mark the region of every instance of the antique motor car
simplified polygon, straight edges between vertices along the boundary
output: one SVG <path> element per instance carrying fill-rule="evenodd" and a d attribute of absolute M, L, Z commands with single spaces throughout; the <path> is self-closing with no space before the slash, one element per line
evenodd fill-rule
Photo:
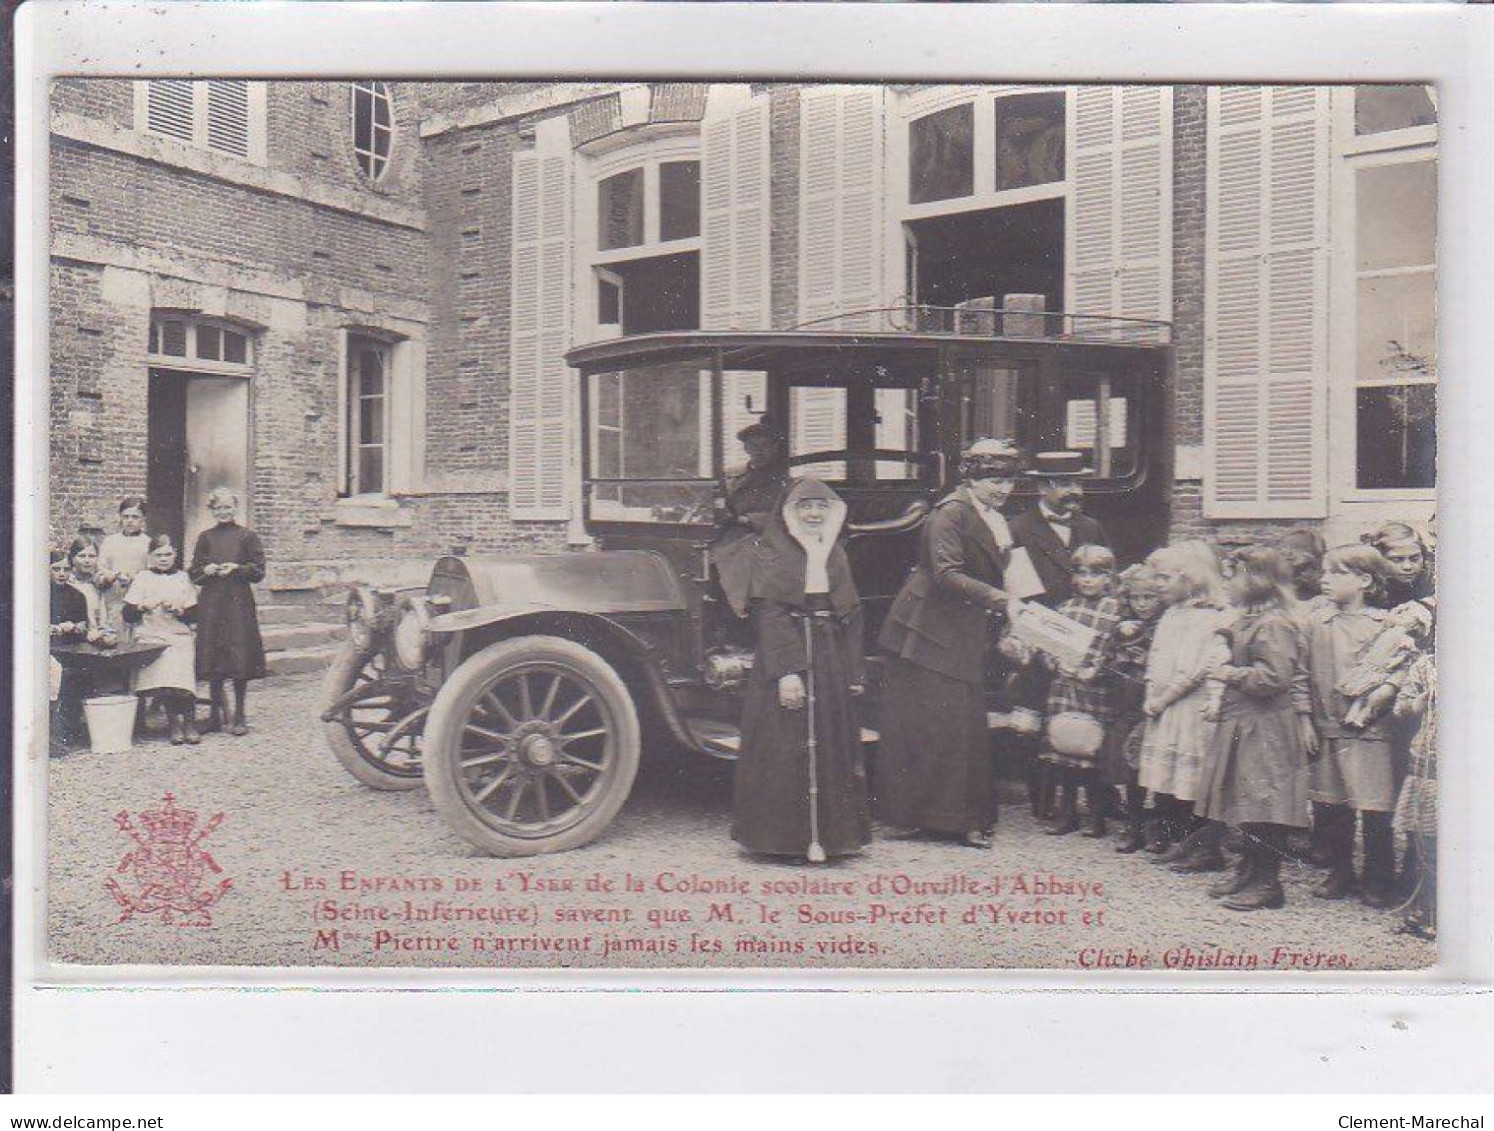
<path fill-rule="evenodd" d="M 1168 435 L 1171 352 L 1166 324 L 1073 315 L 918 307 L 877 313 L 878 330 L 807 327 L 778 332 L 674 331 L 634 335 L 577 347 L 566 358 L 580 380 L 580 513 L 589 545 L 568 554 L 442 557 L 422 590 L 351 589 L 347 602 L 349 641 L 329 677 L 329 703 L 323 716 L 332 749 L 355 778 L 377 789 L 406 789 L 425 782 L 437 810 L 458 834 L 490 854 L 517 856 L 572 849 L 601 834 L 628 798 L 643 750 L 677 746 L 701 755 L 731 758 L 739 745 L 740 692 L 753 659 L 750 625 L 727 598 L 712 556 L 724 533 L 726 494 L 744 459 L 736 434 L 766 413 L 787 435 L 788 475 L 812 475 L 828 482 L 848 503 L 847 548 L 864 606 L 869 653 L 887 609 L 915 560 L 921 524 L 932 504 L 954 485 L 961 446 L 979 436 L 1013 436 L 1028 450 L 1081 452 L 1088 467 L 1086 509 L 1104 523 L 1123 562 L 1160 542 L 1167 520 L 1171 478 Z M 877 732 L 875 657 L 864 710 L 867 739 Z M 1018 493 L 1010 508 L 1032 505 L 1030 493 Z"/>

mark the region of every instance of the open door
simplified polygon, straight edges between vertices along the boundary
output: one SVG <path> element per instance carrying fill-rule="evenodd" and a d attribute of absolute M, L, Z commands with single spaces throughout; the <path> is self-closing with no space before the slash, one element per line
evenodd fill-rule
<path fill-rule="evenodd" d="M 220 485 L 231 489 L 239 497 L 241 518 L 245 515 L 248 502 L 249 382 L 240 378 L 193 376 L 186 378 L 185 412 L 184 545 L 188 554 L 198 534 L 213 523 L 207 508 L 208 494 Z"/>

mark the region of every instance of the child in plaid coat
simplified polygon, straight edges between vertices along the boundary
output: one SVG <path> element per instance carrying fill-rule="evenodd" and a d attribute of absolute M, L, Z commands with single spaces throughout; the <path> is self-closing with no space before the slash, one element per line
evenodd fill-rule
<path fill-rule="evenodd" d="M 1041 660 L 1055 672 L 1047 697 L 1048 733 L 1041 759 L 1054 768 L 1058 795 L 1054 820 L 1045 831 L 1051 835 L 1064 835 L 1079 829 L 1077 795 L 1081 786 L 1087 792 L 1088 822 L 1084 836 L 1103 837 L 1106 793 L 1098 767 L 1104 730 L 1111 717 L 1110 684 L 1104 673 L 1104 661 L 1120 618 L 1121 604 L 1113 594 L 1115 565 L 1114 553 L 1104 546 L 1089 544 L 1078 546 L 1070 557 L 1075 595 L 1061 604 L 1058 613 L 1097 632 L 1087 657 L 1074 669 L 1044 655 Z M 1095 722 L 1096 738 L 1090 750 L 1087 743 L 1075 744 L 1066 740 L 1062 731 L 1077 720 L 1061 716 L 1087 716 Z"/>

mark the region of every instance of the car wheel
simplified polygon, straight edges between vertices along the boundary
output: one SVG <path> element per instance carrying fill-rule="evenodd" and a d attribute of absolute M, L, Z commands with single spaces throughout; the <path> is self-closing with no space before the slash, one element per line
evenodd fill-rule
<path fill-rule="evenodd" d="M 460 665 L 439 691 L 425 727 L 426 785 L 435 807 L 452 829 L 476 847 L 497 856 L 524 856 L 572 849 L 592 841 L 606 829 L 628 797 L 637 773 L 641 744 L 639 722 L 631 695 L 614 668 L 589 648 L 558 637 L 530 636 L 499 642 L 472 655 Z"/>
<path fill-rule="evenodd" d="M 351 641 L 345 644 L 328 672 L 326 683 L 327 714 L 324 718 L 327 741 L 340 763 L 359 781 L 375 789 L 395 791 L 416 789 L 422 780 L 422 736 L 429 704 L 412 679 L 388 673 L 382 654 L 361 654 Z"/>

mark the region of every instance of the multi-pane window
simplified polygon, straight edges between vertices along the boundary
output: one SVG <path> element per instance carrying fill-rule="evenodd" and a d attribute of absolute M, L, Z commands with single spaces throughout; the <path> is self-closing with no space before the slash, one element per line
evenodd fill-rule
<path fill-rule="evenodd" d="M 393 130 L 392 98 L 386 83 L 375 81 L 351 82 L 353 148 L 361 171 L 371 180 L 378 181 L 387 169 L 392 144 Z"/>
<path fill-rule="evenodd" d="M 1431 159 L 1362 165 L 1355 172 L 1356 214 L 1356 406 L 1357 450 L 1356 485 L 1359 489 L 1430 489 L 1435 486 L 1436 340 L 1436 161 Z"/>
<path fill-rule="evenodd" d="M 148 333 L 147 353 L 153 359 L 165 364 L 211 363 L 212 367 L 248 367 L 251 361 L 249 336 L 240 329 L 203 319 L 163 314 L 151 318 Z"/>
<path fill-rule="evenodd" d="M 347 361 L 348 368 L 347 425 L 348 451 L 348 494 L 383 494 L 387 489 L 390 382 L 390 347 L 381 341 L 351 335 L 348 340 Z"/>
<path fill-rule="evenodd" d="M 908 122 L 909 203 L 913 205 L 975 197 L 1038 186 L 1062 184 L 1066 177 L 1066 117 L 1065 92 L 1057 90 L 983 96 L 915 117 Z"/>
<path fill-rule="evenodd" d="M 137 124 L 145 132 L 216 152 L 257 161 L 263 159 L 264 117 L 264 84 L 245 80 L 196 80 L 163 79 L 142 81 L 139 85 L 137 100 Z"/>
<path fill-rule="evenodd" d="M 697 328 L 700 324 L 700 245 L 702 209 L 700 164 L 697 160 L 662 156 L 644 160 L 599 178 L 596 183 L 596 252 L 594 264 L 593 333 L 604 336 Z"/>
<path fill-rule="evenodd" d="M 974 193 L 974 104 L 965 103 L 914 119 L 909 126 L 909 143 L 910 203 L 920 203 L 969 196 Z"/>
<path fill-rule="evenodd" d="M 1436 113 L 1430 88 L 1422 85 L 1362 85 L 1355 88 L 1354 114 L 1354 133 L 1359 136 L 1375 135 L 1404 129 L 1436 125 Z"/>
<path fill-rule="evenodd" d="M 1060 182 L 1065 179 L 1065 100 L 1063 92 L 1045 92 L 1007 96 L 994 101 L 995 125 L 995 189 L 999 191 Z"/>

